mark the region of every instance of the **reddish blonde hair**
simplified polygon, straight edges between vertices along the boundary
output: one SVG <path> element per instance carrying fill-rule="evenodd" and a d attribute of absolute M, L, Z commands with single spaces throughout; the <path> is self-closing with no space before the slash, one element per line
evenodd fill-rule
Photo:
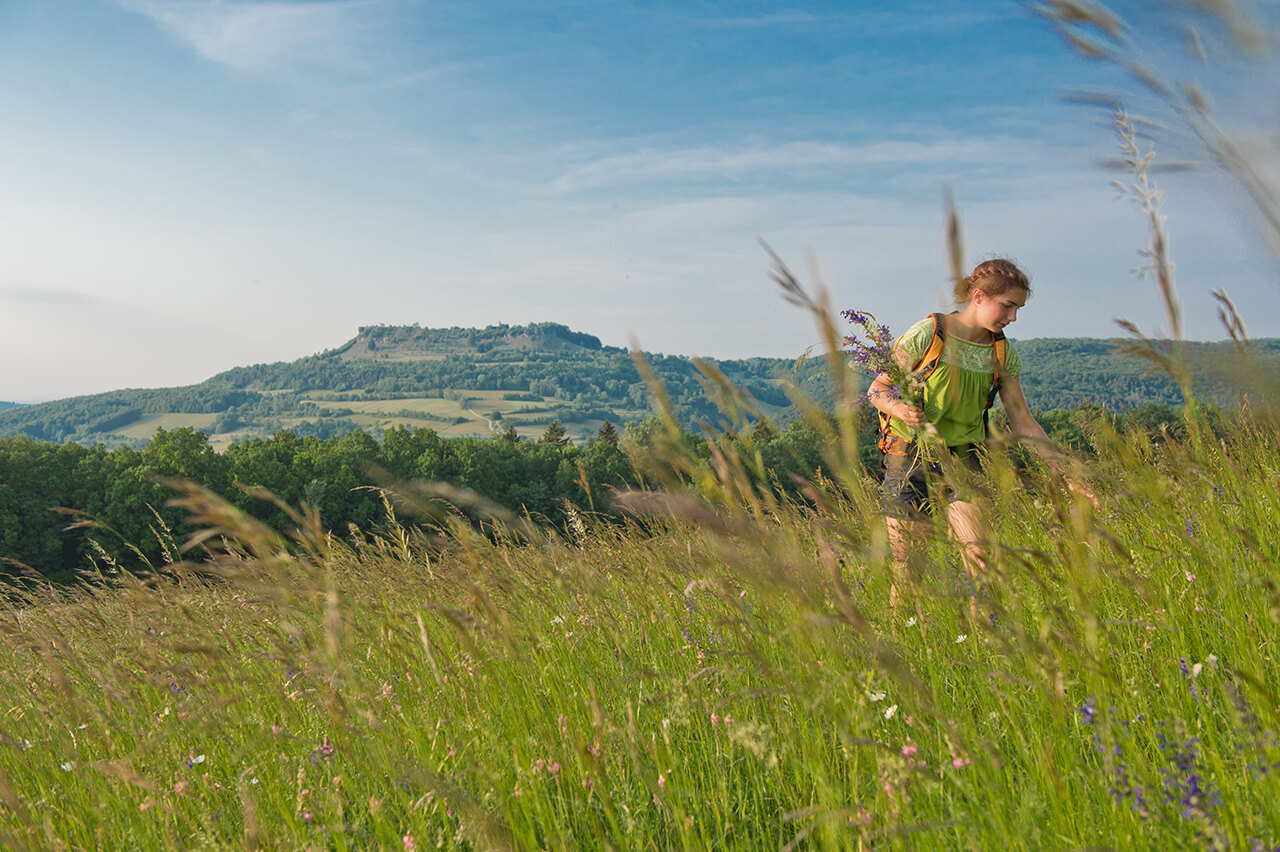
<path fill-rule="evenodd" d="M 1031 289 L 1028 276 L 1011 260 L 1003 258 L 994 258 L 978 264 L 970 275 L 956 282 L 954 293 L 957 304 L 963 304 L 969 301 L 973 290 L 978 289 L 990 296 L 999 295 L 1010 289 L 1023 289 L 1030 295 Z"/>

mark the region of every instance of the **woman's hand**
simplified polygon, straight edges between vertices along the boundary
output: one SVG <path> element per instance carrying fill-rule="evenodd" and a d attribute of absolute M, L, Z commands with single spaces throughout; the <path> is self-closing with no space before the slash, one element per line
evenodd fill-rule
<path fill-rule="evenodd" d="M 889 414 L 901 420 L 908 426 L 913 428 L 922 426 L 926 423 L 924 412 L 919 406 L 913 405 L 902 400 L 898 400 L 890 407 Z"/>
<path fill-rule="evenodd" d="M 1095 511 L 1101 512 L 1101 506 L 1099 501 L 1094 492 L 1085 481 L 1068 475 L 1065 479 L 1068 490 L 1086 499 L 1093 507 Z"/>

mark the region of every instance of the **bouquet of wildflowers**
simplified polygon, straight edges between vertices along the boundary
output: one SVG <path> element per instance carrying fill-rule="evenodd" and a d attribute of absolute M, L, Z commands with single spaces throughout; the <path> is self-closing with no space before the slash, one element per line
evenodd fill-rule
<path fill-rule="evenodd" d="M 923 386 L 916 375 L 897 361 L 894 355 L 895 339 L 887 325 L 879 323 L 872 313 L 849 309 L 840 313 L 853 327 L 852 332 L 844 337 L 845 353 L 850 357 L 852 368 L 874 380 L 879 374 L 885 374 L 891 380 L 891 386 L 886 392 L 892 399 L 902 399 L 911 405 L 923 406 Z"/>

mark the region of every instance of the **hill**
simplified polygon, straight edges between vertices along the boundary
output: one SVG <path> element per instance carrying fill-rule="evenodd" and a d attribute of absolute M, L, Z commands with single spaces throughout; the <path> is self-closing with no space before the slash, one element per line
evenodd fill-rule
<path fill-rule="evenodd" d="M 559 420 L 576 441 L 591 436 L 607 420 L 616 424 L 647 419 L 654 413 L 649 391 L 629 352 L 553 322 L 520 326 L 496 325 L 483 329 L 368 326 L 340 347 L 298 360 L 233 368 L 194 386 L 158 389 L 126 389 L 0 411 L 0 435 L 27 435 L 43 441 L 114 445 L 144 445 L 158 428 L 191 427 L 207 433 L 216 446 L 285 429 L 324 438 L 356 428 L 376 433 L 397 424 L 429 428 L 444 436 L 486 435 L 511 428 L 524 437 L 538 437 L 552 420 Z M 1118 354 L 1118 341 L 1058 338 L 1016 341 L 1025 365 L 1023 385 L 1033 411 L 1073 408 L 1088 401 L 1114 409 L 1133 408 L 1149 402 L 1176 404 L 1182 401 L 1177 387 L 1164 375 L 1147 375 L 1147 362 Z M 729 380 L 758 400 L 763 416 L 782 423 L 797 415 L 784 388 L 794 381 L 821 404 L 831 404 L 820 358 L 799 364 L 787 359 L 754 358 L 712 362 Z M 663 383 L 682 425 L 689 430 L 722 421 L 691 358 L 647 353 L 646 360 Z M 1187 348 L 1204 397 L 1229 405 L 1240 397 L 1230 365 L 1239 363 L 1231 343 L 1190 343 Z M 1280 340 L 1253 341 L 1262 362 L 1280 373 Z"/>

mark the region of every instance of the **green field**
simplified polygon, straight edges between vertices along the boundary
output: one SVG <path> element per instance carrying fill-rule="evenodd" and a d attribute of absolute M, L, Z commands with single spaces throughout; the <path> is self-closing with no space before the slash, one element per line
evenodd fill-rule
<path fill-rule="evenodd" d="M 143 415 L 126 427 L 115 430 L 115 434 L 125 438 L 137 440 L 147 440 L 160 428 L 171 430 L 187 427 L 207 431 L 214 422 L 216 415 L 212 414 L 169 413 Z"/>
<path fill-rule="evenodd" d="M 694 485 L 637 498 L 642 527 L 576 514 L 559 534 L 499 523 L 485 533 L 459 521 L 424 535 L 391 520 L 355 536 L 337 539 L 303 515 L 295 536 L 284 540 L 204 492 L 193 491 L 186 505 L 209 531 L 214 565 L 161 564 L 147 581 L 117 574 L 105 563 L 94 586 L 75 592 L 33 586 L 0 608 L 0 693 L 7 699 L 0 756 L 0 844 L 7 848 L 681 848 L 820 849 L 1273 848 L 1280 840 L 1280 760 L 1275 565 L 1280 563 L 1280 438 L 1274 416 L 1254 413 L 1223 442 L 1203 441 L 1195 424 L 1186 443 L 1097 434 L 1098 462 L 1081 472 L 1099 493 L 1099 510 L 1039 472 L 997 463 L 980 499 L 992 517 L 991 570 L 971 577 L 947 540 L 928 542 L 899 606 L 888 605 L 890 576 L 875 484 L 829 440 L 829 474 L 797 505 L 750 484 L 751 453 L 715 467 L 680 453 L 642 462 L 653 475 L 678 470 Z"/>

